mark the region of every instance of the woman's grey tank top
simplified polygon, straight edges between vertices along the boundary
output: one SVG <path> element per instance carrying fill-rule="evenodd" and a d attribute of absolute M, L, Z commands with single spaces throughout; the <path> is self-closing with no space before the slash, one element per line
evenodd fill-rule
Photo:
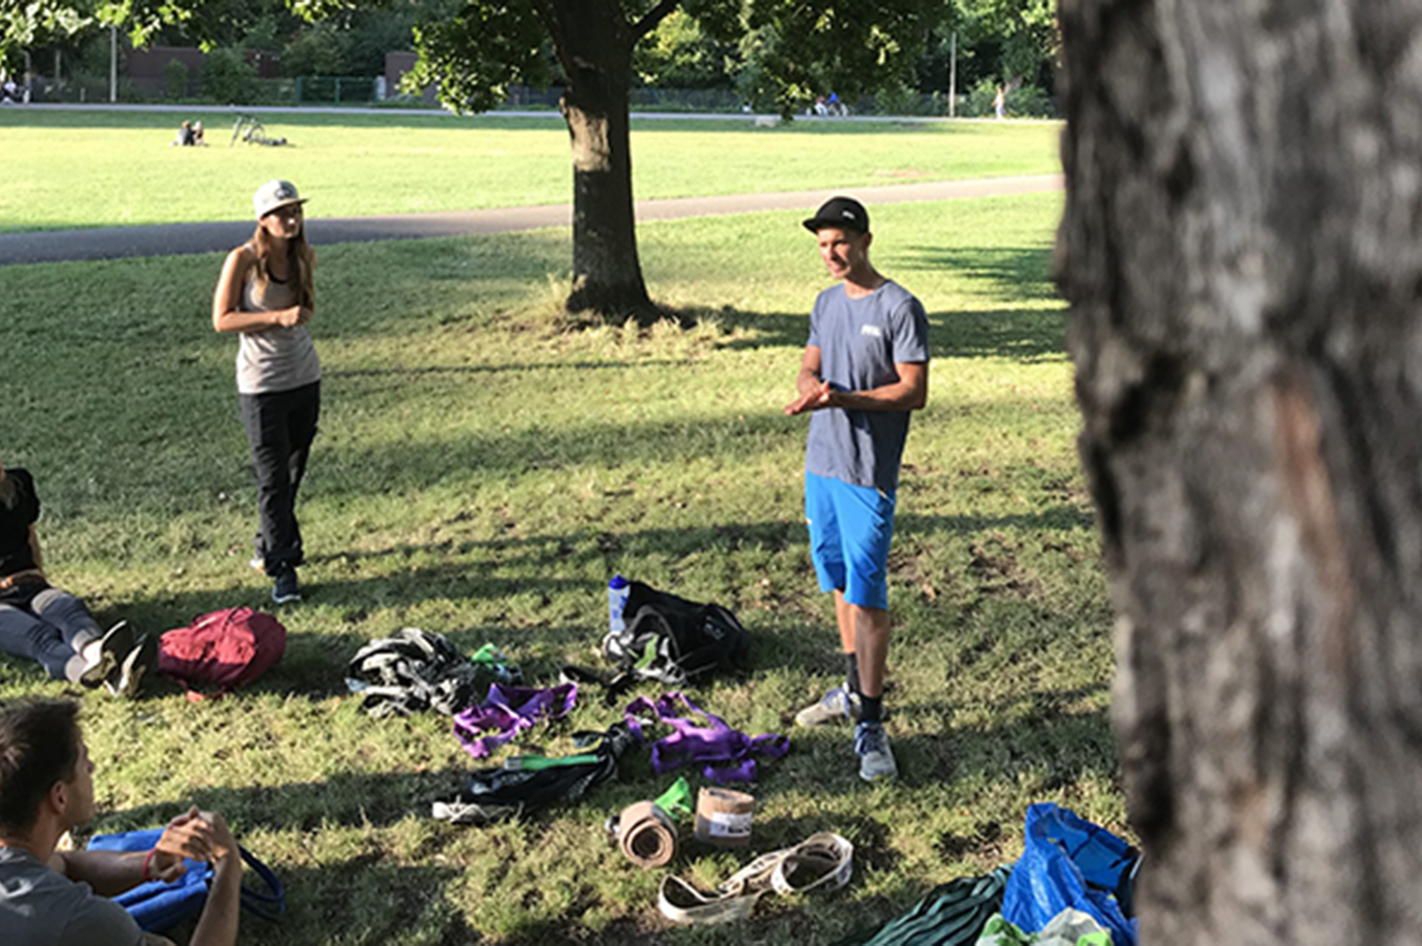
<path fill-rule="evenodd" d="M 312 341 L 306 326 L 278 327 L 240 333 L 236 370 L 238 391 L 242 394 L 262 394 L 291 390 L 319 381 L 321 374 L 320 364 Z M 248 270 L 242 292 L 241 312 L 266 312 L 290 307 L 296 304 L 298 293 L 294 284 L 269 281 L 263 289 L 258 285 L 255 265 Z"/>

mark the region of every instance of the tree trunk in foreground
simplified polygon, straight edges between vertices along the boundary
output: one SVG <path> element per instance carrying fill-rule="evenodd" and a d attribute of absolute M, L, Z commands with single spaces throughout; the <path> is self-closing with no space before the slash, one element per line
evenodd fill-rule
<path fill-rule="evenodd" d="M 1062 0 L 1068 128 L 1063 145 L 1069 196 L 1059 239 L 1059 277 L 1073 305 L 1069 334 L 1084 425 L 1080 448 L 1097 506 L 1118 615 L 1115 710 L 1131 817 L 1147 852 L 1140 894 L 1143 944 L 1254 946 L 1422 943 L 1422 5 L 1379 0 Z"/>
<path fill-rule="evenodd" d="M 574 286 L 566 306 L 573 312 L 591 311 L 613 318 L 633 318 L 645 324 L 658 316 L 646 290 L 637 253 L 631 171 L 628 104 L 635 36 L 616 0 L 548 0 L 540 5 L 568 84 L 560 105 L 571 137 L 574 178 L 573 259 Z"/>

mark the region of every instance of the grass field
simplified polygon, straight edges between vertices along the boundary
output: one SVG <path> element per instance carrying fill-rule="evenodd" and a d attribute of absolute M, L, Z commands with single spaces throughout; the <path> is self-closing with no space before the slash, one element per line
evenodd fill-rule
<path fill-rule="evenodd" d="M 323 422 L 300 511 L 308 548 L 307 603 L 281 611 L 291 633 L 287 659 L 249 692 L 196 706 L 174 691 L 130 705 L 83 695 L 104 831 L 156 824 L 193 802 L 225 812 L 241 837 L 286 879 L 291 912 L 277 925 L 247 919 L 243 941 L 279 944 L 828 943 L 904 910 L 933 885 L 1016 858 L 1026 804 L 1053 799 L 1120 831 L 1125 817 L 1108 723 L 1109 612 L 1092 516 L 1072 446 L 1077 426 L 1060 309 L 1047 275 L 1059 194 L 877 208 L 875 262 L 923 298 L 932 322 L 932 396 L 910 432 L 891 570 L 890 731 L 903 773 L 897 785 L 868 787 L 858 780 L 846 731 L 788 731 L 791 713 L 837 680 L 831 603 L 815 590 L 799 506 L 804 420 L 784 418 L 822 265 L 792 212 L 643 225 L 641 252 L 654 295 L 700 316 L 695 328 L 560 330 L 556 309 L 566 233 L 538 232 L 470 240 L 333 246 L 320 253 L 315 334 L 325 367 Z M 561 661 L 589 662 L 606 620 L 604 583 L 615 571 L 734 609 L 755 637 L 755 671 L 699 690 L 693 698 L 747 732 L 791 732 L 793 751 L 761 775 L 753 851 L 766 852 L 829 828 L 856 844 L 854 881 L 829 898 L 766 898 L 748 923 L 706 931 L 671 929 L 655 910 L 660 872 L 638 872 L 602 838 L 604 818 L 667 787 L 641 756 L 583 803 L 493 829 L 456 828 L 427 818 L 430 800 L 454 794 L 471 763 L 440 718 L 371 721 L 342 687 L 344 662 L 363 641 L 411 624 L 447 634 L 468 651 L 492 640 L 537 680 L 551 681 Z M 266 602 L 267 584 L 245 566 L 256 512 L 232 383 L 233 341 L 211 334 L 206 311 L 218 256 L 0 268 L 0 348 L 21 353 L 0 376 L 0 400 L 10 407 L 0 459 L 34 471 L 47 506 L 42 532 L 54 577 L 89 600 L 100 616 L 159 632 L 217 607 Z M 692 850 L 671 868 L 709 889 L 751 856 Z M 604 726 L 616 717 L 589 694 L 564 728 L 535 733 L 529 742 L 564 752 L 570 729 Z M 64 691 L 29 664 L 0 659 L 0 697 Z"/>
<path fill-rule="evenodd" d="M 289 178 L 314 197 L 312 212 L 331 217 L 563 203 L 572 200 L 568 135 L 561 119 L 464 118 L 388 113 L 340 115 L 268 115 L 268 133 L 290 139 L 292 147 L 230 146 L 231 111 L 192 112 L 207 126 L 210 148 L 169 148 L 181 115 L 171 113 L 53 112 L 0 109 L 0 166 L 6 167 L 4 188 L 0 188 L 0 231 L 242 219 L 255 184 L 273 177 Z M 800 123 L 778 128 L 754 128 L 750 122 L 633 120 L 634 193 L 640 198 L 678 197 L 1057 172 L 1058 123 L 971 123 L 897 126 L 878 123 Z"/>

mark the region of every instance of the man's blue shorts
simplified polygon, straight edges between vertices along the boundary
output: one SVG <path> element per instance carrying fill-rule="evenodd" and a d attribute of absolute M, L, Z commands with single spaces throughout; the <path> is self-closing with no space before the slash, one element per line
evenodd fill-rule
<path fill-rule="evenodd" d="M 857 606 L 888 610 L 887 563 L 893 528 L 896 495 L 875 488 L 860 486 L 806 472 L 805 478 L 805 510 L 810 533 L 812 559 L 822 591 L 842 590 L 846 601 Z"/>

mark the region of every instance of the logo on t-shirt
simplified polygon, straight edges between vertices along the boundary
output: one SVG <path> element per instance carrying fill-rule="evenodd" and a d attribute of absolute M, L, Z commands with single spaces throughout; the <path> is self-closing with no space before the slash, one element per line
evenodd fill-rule
<path fill-rule="evenodd" d="M 882 328 L 877 325 L 867 324 L 861 327 L 861 335 L 866 335 L 878 338 L 882 338 L 883 334 Z"/>

